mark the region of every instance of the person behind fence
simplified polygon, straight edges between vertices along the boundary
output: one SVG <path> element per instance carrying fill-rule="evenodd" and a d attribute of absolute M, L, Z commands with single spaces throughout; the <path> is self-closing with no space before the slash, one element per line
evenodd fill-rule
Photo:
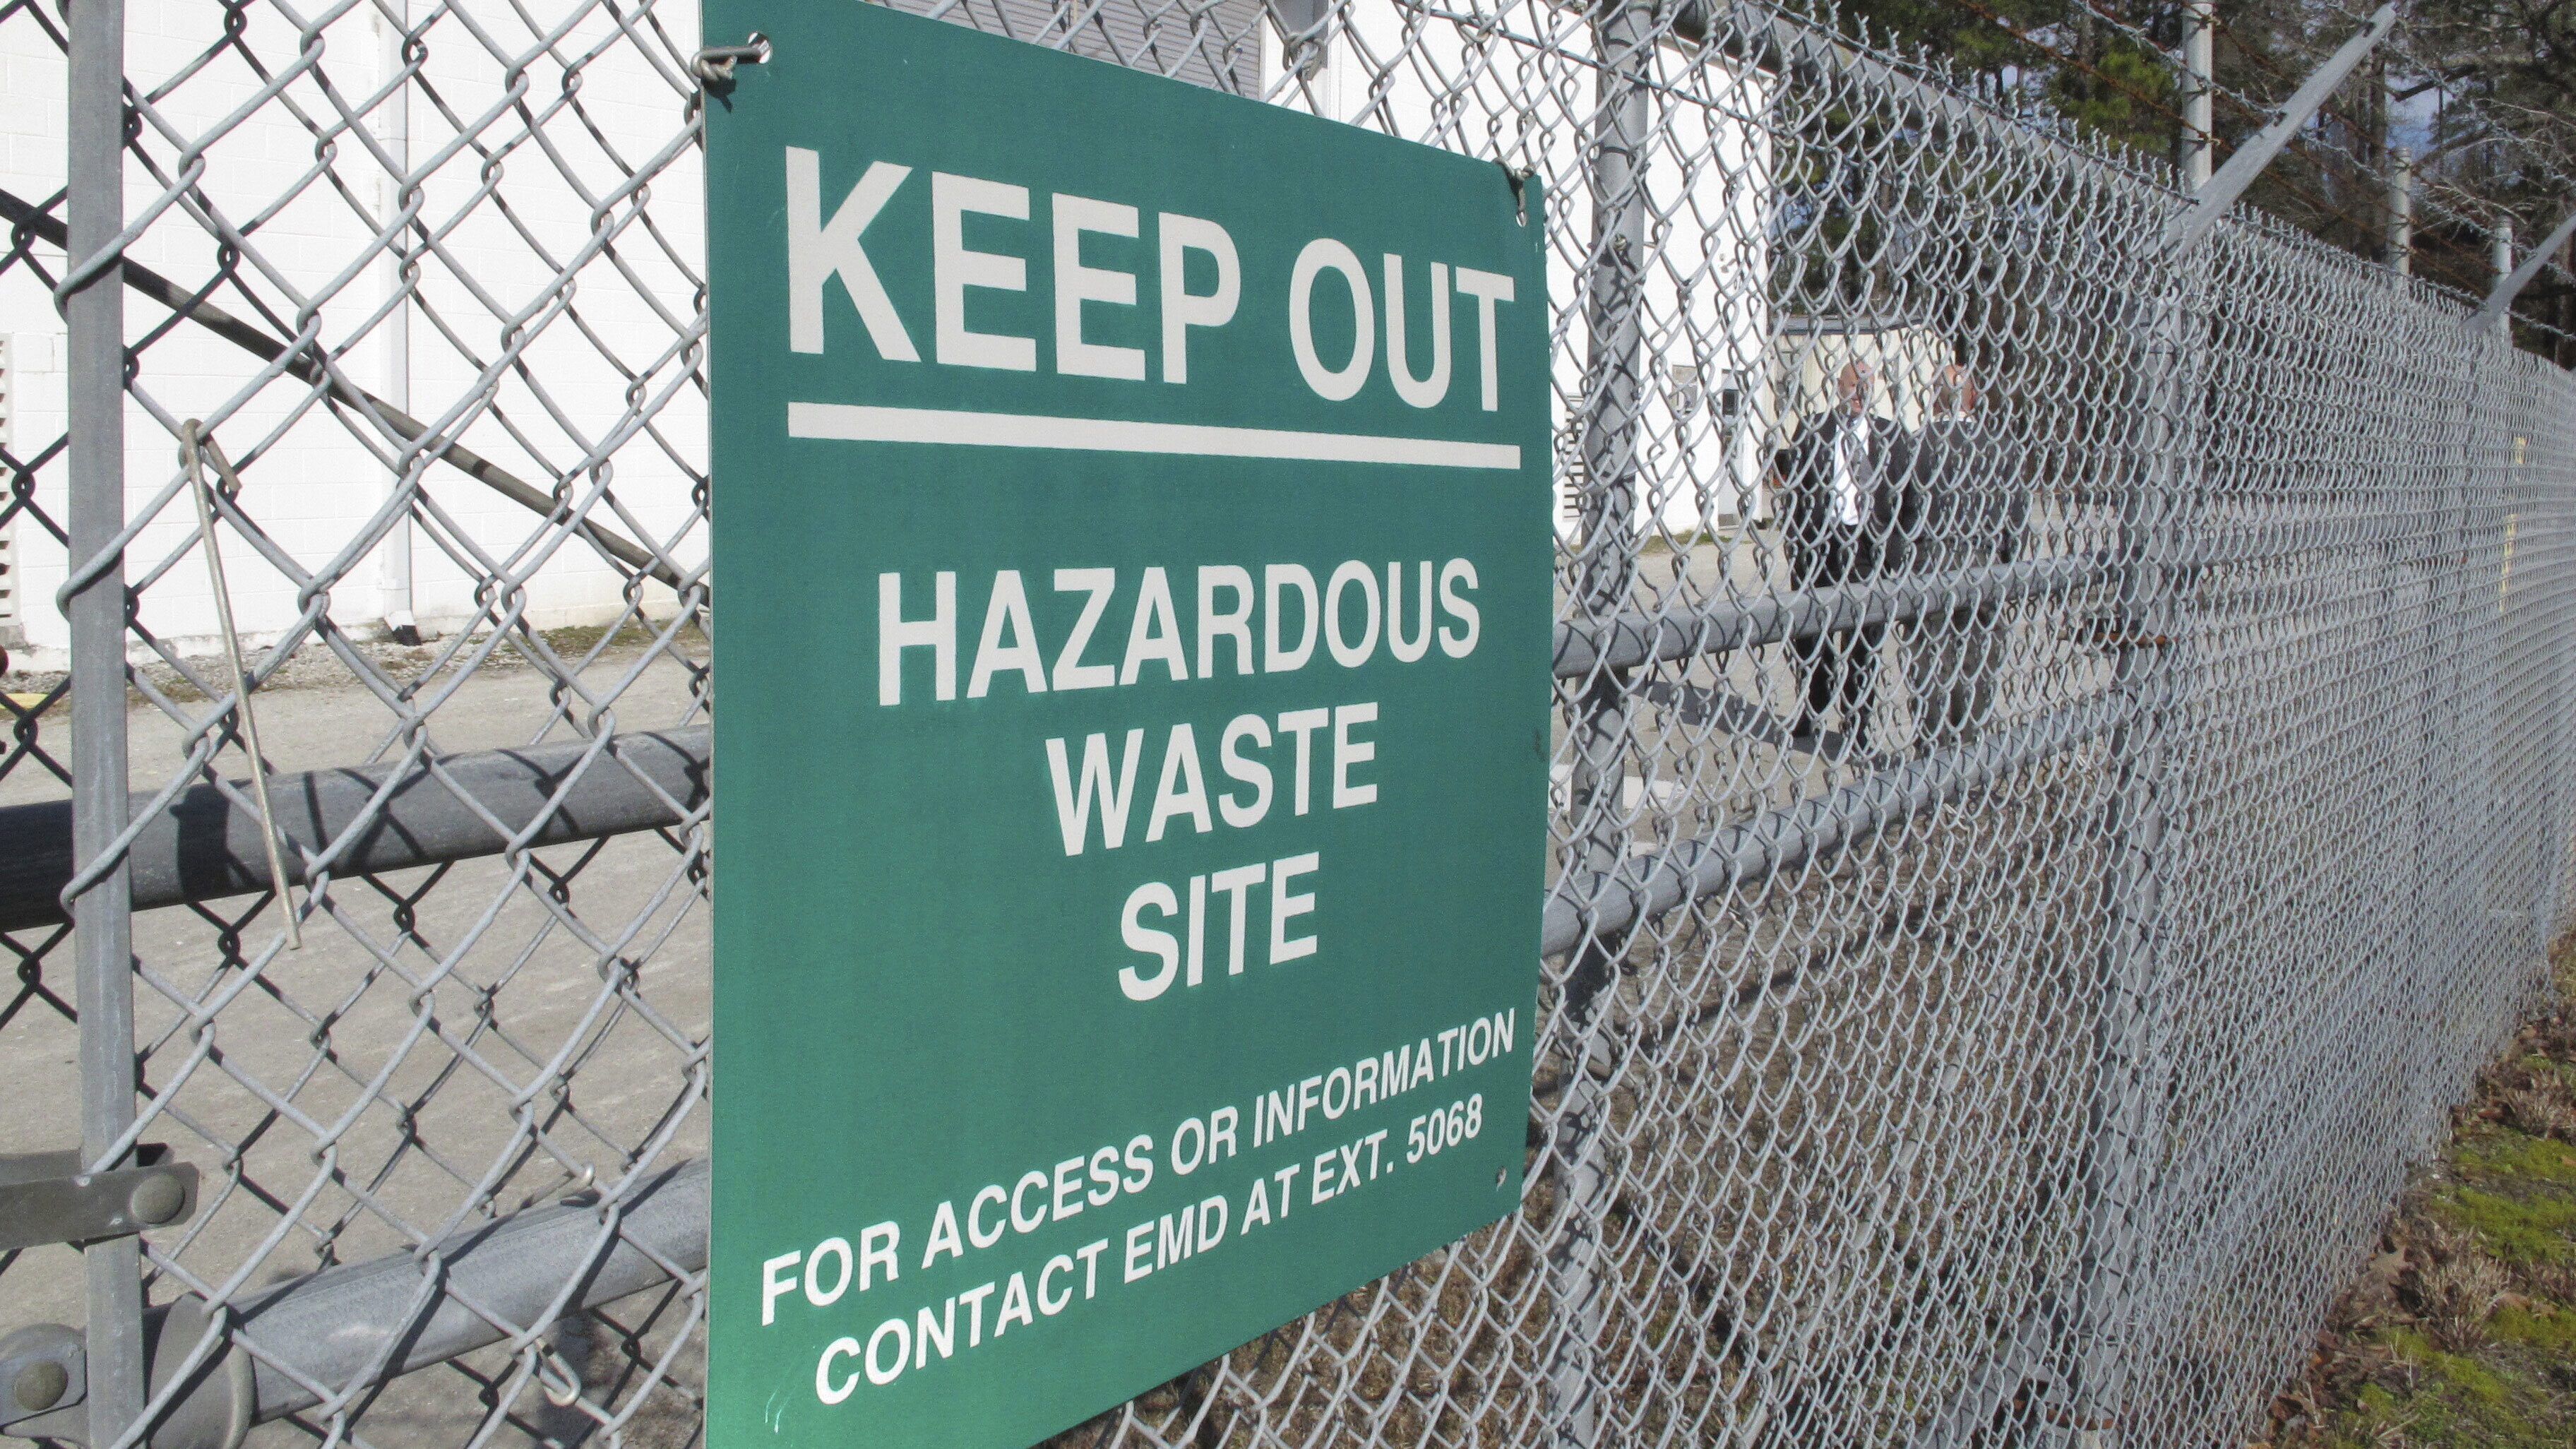
<path fill-rule="evenodd" d="M 1898 510 L 1910 567 L 1916 575 L 1944 574 L 2014 562 L 2023 550 L 2029 500 L 2022 476 L 2022 453 L 2005 428 L 1980 411 L 1981 394 L 1968 367 L 1954 362 L 1945 369 L 1912 453 Z M 2002 603 L 1927 607 L 1909 627 L 1905 651 L 1907 682 L 1923 743 L 1937 747 L 1963 742 L 1980 729 L 1992 706 L 1994 682 L 2010 633 Z"/>
<path fill-rule="evenodd" d="M 1783 539 L 1794 590 L 1868 584 L 1886 568 L 1901 566 L 1896 514 L 1912 448 L 1902 427 L 1868 411 L 1872 375 L 1868 365 L 1854 360 L 1837 374 L 1834 411 L 1808 421 L 1797 440 L 1774 459 L 1782 499 Z M 1827 713 L 1839 706 L 1845 750 L 1868 751 L 1877 657 L 1887 626 L 1875 623 L 1792 638 L 1789 654 L 1803 674 L 1804 696 L 1791 747 L 1813 751 L 1823 734 Z"/>

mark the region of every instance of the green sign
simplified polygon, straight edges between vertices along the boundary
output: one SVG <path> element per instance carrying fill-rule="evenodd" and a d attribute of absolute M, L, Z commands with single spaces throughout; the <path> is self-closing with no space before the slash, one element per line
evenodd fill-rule
<path fill-rule="evenodd" d="M 1224 1352 L 1515 1208 L 1524 1158 L 1543 872 L 1551 602 L 1546 310 L 1540 201 L 1497 166 L 869 5 L 709 0 L 709 37 L 769 36 L 773 54 L 708 103 L 715 578 L 721 595 L 716 1003 L 725 1072 L 715 1099 L 711 1434 L 719 1448 L 763 1442 L 1017 1449 Z"/>

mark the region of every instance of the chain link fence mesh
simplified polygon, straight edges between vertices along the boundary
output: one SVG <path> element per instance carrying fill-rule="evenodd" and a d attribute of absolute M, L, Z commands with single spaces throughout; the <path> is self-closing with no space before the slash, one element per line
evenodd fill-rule
<path fill-rule="evenodd" d="M 1078 1445 L 2219 1444 L 2249 1431 L 2448 1105 L 2539 989 L 2543 947 L 2576 905 L 2576 385 L 2465 322 L 2465 300 L 2245 214 L 2181 252 L 2161 240 L 2183 201 L 2167 176 L 1760 5 L 909 1 L 910 8 L 1499 161 L 1549 194 L 1560 535 L 1552 869 L 1525 1201 L 1514 1216 L 1067 1433 Z M 202 1173 L 193 1214 L 144 1234 L 139 1279 L 61 1245 L 0 1251 L 0 1334 L 52 1322 L 88 1334 L 91 1402 L 129 1373 L 141 1419 L 75 1407 L 9 1429 L 110 1445 L 688 1444 L 701 1432 L 712 708 L 695 9 L 647 0 L 96 3 L 123 34 L 122 164 L 71 129 L 74 6 L 0 4 L 10 138 L 0 282 L 13 370 L 0 513 L 22 606 L 0 749 L 1 1151 L 82 1149 L 95 1167 L 157 1142 Z M 111 946 L 132 932 L 132 1042 L 90 1022 L 67 911 Z M 219 601 L 241 634 L 289 880 L 270 875 Z M 73 739 L 68 685 L 122 669 L 126 739 Z M 71 477 L 81 436 L 122 480 L 122 513 L 80 532 Z M 122 638 L 62 631 L 120 554 Z M 131 813 L 74 837 L 74 787 L 122 774 Z M 124 364 L 77 340 L 100 295 L 121 308 Z M 211 504 L 227 584 L 210 583 L 197 499 Z M 75 249 L 81 188 L 116 224 Z M 81 388 L 122 387 L 119 442 Z"/>

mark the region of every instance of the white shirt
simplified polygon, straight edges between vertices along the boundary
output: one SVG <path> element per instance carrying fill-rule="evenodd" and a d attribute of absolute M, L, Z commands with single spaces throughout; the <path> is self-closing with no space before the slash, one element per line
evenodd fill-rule
<path fill-rule="evenodd" d="M 1869 429 L 1867 420 L 1854 418 L 1837 429 L 1830 478 L 1831 500 L 1836 521 L 1845 526 L 1858 528 L 1864 524 L 1863 491 L 1874 474 L 1874 465 L 1869 453 Z"/>

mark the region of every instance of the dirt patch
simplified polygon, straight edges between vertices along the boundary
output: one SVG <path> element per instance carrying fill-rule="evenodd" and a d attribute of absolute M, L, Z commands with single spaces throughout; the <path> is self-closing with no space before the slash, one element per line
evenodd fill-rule
<path fill-rule="evenodd" d="M 2576 1444 L 2576 934 L 2552 951 L 2554 1010 L 2523 1028 L 2500 1059 L 2482 1075 L 2477 1099 L 2456 1113 L 2453 1142 L 2408 1190 L 2363 1277 L 2339 1299 L 2318 1337 L 2306 1373 L 2274 1404 L 2269 1449 L 2542 1449 Z"/>

